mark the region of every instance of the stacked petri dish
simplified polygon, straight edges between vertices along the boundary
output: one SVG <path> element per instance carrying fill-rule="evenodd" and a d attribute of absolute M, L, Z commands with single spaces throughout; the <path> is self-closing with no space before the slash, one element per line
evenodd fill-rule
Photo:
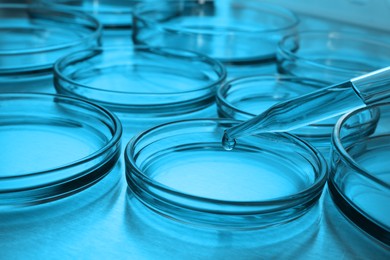
<path fill-rule="evenodd" d="M 202 53 L 221 61 L 226 65 L 229 78 L 244 75 L 264 72 L 275 73 L 276 50 L 277 42 L 284 36 L 297 32 L 298 18 L 290 11 L 280 7 L 252 0 L 246 1 L 181 1 L 176 1 L 165 1 L 157 3 L 140 5 L 135 10 L 133 16 L 134 22 L 133 41 L 137 44 L 145 44 L 151 46 L 162 46 L 176 48 L 182 48 Z"/>
<path fill-rule="evenodd" d="M 58 93 L 87 99 L 104 106 L 117 114 L 123 123 L 125 140 L 129 140 L 133 135 L 154 125 L 175 120 L 202 117 L 216 117 L 216 108 L 214 102 L 216 88 L 222 84 L 226 76 L 225 68 L 217 61 L 197 53 L 170 48 L 138 47 L 108 47 L 77 52 L 68 55 L 58 60 L 54 66 L 55 74 L 55 86 Z"/>
<path fill-rule="evenodd" d="M 354 111 L 342 117 L 337 123 L 334 130 L 332 138 L 332 161 L 330 178 L 328 184 L 330 193 L 335 203 L 344 214 L 348 218 L 363 230 L 388 246 L 390 245 L 390 221 L 389 217 L 390 213 L 389 209 L 390 197 L 390 173 L 388 161 L 390 154 L 390 103 L 381 103 Z M 361 131 L 369 125 L 373 130 L 369 132 Z"/>
<path fill-rule="evenodd" d="M 307 77 L 321 79 L 333 83 L 338 83 L 382 68 L 388 66 L 388 58 L 390 55 L 390 45 L 382 40 L 374 38 L 370 36 L 350 32 L 308 31 L 295 34 L 284 37 L 278 45 L 277 57 L 278 61 L 278 71 L 283 74 L 287 74 L 302 77 Z"/>
<path fill-rule="evenodd" d="M 24 92 L 28 91 L 53 93 L 54 89 L 52 86 L 52 67 L 54 62 L 60 57 L 67 53 L 96 46 L 99 45 L 100 40 L 101 28 L 100 22 L 90 15 L 77 12 L 65 11 L 60 9 L 38 5 L 14 4 L 0 3 L 0 92 Z"/>

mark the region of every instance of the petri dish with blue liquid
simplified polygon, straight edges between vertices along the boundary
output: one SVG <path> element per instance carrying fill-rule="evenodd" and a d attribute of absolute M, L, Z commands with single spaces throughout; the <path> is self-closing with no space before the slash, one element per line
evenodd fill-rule
<path fill-rule="evenodd" d="M 0 208 L 35 205 L 56 200 L 79 192 L 100 181 L 114 169 L 120 154 L 120 144 L 122 129 L 119 120 L 108 111 L 89 102 L 63 96 L 21 93 L 9 94 L 2 93 L 0 97 L 0 134 L 0 147 L 2 156 L 0 158 Z"/>
<path fill-rule="evenodd" d="M 136 198 L 149 209 L 169 218 L 191 225 L 220 230 L 242 230 L 261 229 L 292 221 L 303 215 L 317 204 L 327 178 L 327 165 L 322 155 L 308 143 L 290 134 L 273 133 L 243 137 L 234 149 L 230 151 L 224 149 L 220 143 L 224 130 L 241 122 L 229 119 L 194 119 L 167 123 L 149 129 L 134 137 L 127 146 L 125 151 L 126 177 L 129 188 Z"/>
<path fill-rule="evenodd" d="M 284 36 L 296 32 L 299 21 L 295 14 L 284 8 L 257 1 L 224 1 L 220 0 L 214 1 L 183 1 L 179 0 L 140 5 L 135 9 L 133 16 L 134 22 L 133 41 L 137 44 L 145 44 L 151 46 L 163 46 L 175 48 L 182 48 L 199 52 L 219 60 L 227 66 L 228 78 L 264 72 L 273 73 L 277 70 L 275 66 L 277 42 Z"/>
<path fill-rule="evenodd" d="M 101 223 L 107 216 L 114 201 L 118 199 L 121 187 L 122 169 L 119 161 L 121 149 L 121 125 L 118 119 L 109 111 L 87 101 L 58 95 L 21 93 L 0 93 L 0 231 L 1 258 L 24 257 L 31 255 L 39 255 L 50 258 L 56 258 L 71 255 L 78 245 L 87 246 L 83 241 L 87 238 L 95 237 Z"/>
<path fill-rule="evenodd" d="M 100 40 L 101 28 L 100 22 L 90 15 L 78 12 L 73 12 L 45 6 L 32 4 L 28 5 L 24 4 L 0 3 L 0 92 L 44 92 L 55 93 L 52 84 L 52 67 L 54 62 L 60 57 L 69 52 L 89 48 L 98 45 Z"/>
<path fill-rule="evenodd" d="M 388 58 L 390 55 L 390 44 L 373 36 L 350 32 L 334 31 L 304 31 L 284 37 L 278 44 L 277 59 L 277 65 L 279 73 L 303 77 L 322 79 L 332 83 L 337 83 L 352 78 L 380 69 L 389 65 Z"/>
<path fill-rule="evenodd" d="M 131 38 L 132 28 L 132 12 L 136 5 L 146 2 L 150 4 L 151 0 L 101 0 L 97 1 L 93 0 L 38 0 L 36 1 L 46 5 L 51 5 L 62 10 L 69 10 L 89 13 L 98 19 L 103 25 L 102 43 L 105 45 L 128 45 L 132 44 Z"/>
<path fill-rule="evenodd" d="M 390 197 L 390 169 L 388 161 L 390 154 L 390 102 L 374 104 L 354 111 L 342 117 L 335 126 L 332 138 L 332 160 L 330 177 L 328 182 L 329 190 L 334 202 L 345 216 L 365 232 L 388 246 L 390 245 L 390 213 L 389 209 Z M 375 130 L 368 133 L 360 130 L 368 125 L 372 125 Z M 371 120 L 374 116 L 379 119 L 374 122 Z"/>
<path fill-rule="evenodd" d="M 76 52 L 68 55 L 57 61 L 54 67 L 54 83 L 58 93 L 87 99 L 111 110 L 120 118 L 124 127 L 124 140 L 128 141 L 133 135 L 152 126 L 166 122 L 176 120 L 200 117 L 216 117 L 215 94 L 216 88 L 222 84 L 226 76 L 225 68 L 217 61 L 206 56 L 194 52 L 177 49 L 140 46 L 122 47 L 107 47 Z"/>

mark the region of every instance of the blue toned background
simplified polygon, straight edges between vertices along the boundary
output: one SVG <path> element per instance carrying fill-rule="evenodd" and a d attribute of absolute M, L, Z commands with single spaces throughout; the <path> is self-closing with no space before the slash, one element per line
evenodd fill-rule
<path fill-rule="evenodd" d="M 255 74 L 276 74 L 278 69 L 275 51 L 280 36 L 270 35 L 236 39 L 233 34 L 218 41 L 211 50 L 207 36 L 198 39 L 176 40 L 152 31 L 152 36 L 157 38 L 158 44 L 166 43 L 170 47 L 202 51 L 221 62 L 226 68 L 227 74 L 216 65 L 211 65 L 216 72 L 211 77 L 203 63 L 194 58 L 180 65 L 170 64 L 168 60 L 156 62 L 141 53 L 140 59 L 145 58 L 148 72 L 137 74 L 137 70 L 145 68 L 145 63 L 122 63 L 120 50 L 133 47 L 133 22 L 131 18 L 132 2 L 146 2 L 147 9 L 165 1 L 146 0 L 142 1 L 96 1 L 92 4 L 80 4 L 78 0 L 73 1 L 73 11 L 85 10 L 91 15 L 100 19 L 103 25 L 95 27 L 84 20 L 67 18 L 77 38 L 85 31 L 102 31 L 102 37 L 93 37 L 82 44 L 69 49 L 63 48 L 48 67 L 14 71 L 9 70 L 10 59 L 16 69 L 24 68 L 32 59 L 40 65 L 51 56 L 40 52 L 33 56 L 4 55 L 11 49 L 28 49 L 33 45 L 27 41 L 23 43 L 23 34 L 17 38 L 10 38 L 10 31 L 1 29 L 24 16 L 20 15 L 9 19 L 14 14 L 1 8 L 1 4 L 26 1 L 0 1 L 0 92 L 31 92 L 56 93 L 51 66 L 57 59 L 76 50 L 100 46 L 119 46 L 115 55 L 111 57 L 97 55 L 82 59 L 83 65 L 69 70 L 73 80 L 67 82 L 67 92 L 60 93 L 97 101 L 102 106 L 111 109 L 122 121 L 124 131 L 121 142 L 121 153 L 117 163 L 108 167 L 103 178 L 84 190 L 77 190 L 84 185 L 66 186 L 72 181 L 66 178 L 62 179 L 64 186 L 54 192 L 65 194 L 63 198 L 48 197 L 46 202 L 23 205 L 12 204 L 12 195 L 6 185 L 11 173 L 19 174 L 63 165 L 90 154 L 107 142 L 106 135 L 112 134 L 107 122 L 94 114 L 93 123 L 103 123 L 104 135 L 99 127 L 84 126 L 72 128 L 73 132 L 45 130 L 36 135 L 26 122 L 34 109 L 43 109 L 37 105 L 31 110 L 26 106 L 21 123 L 11 125 L 9 107 L 0 102 L 0 259 L 113 259 L 344 259 L 390 259 L 390 248 L 364 232 L 341 213 L 332 199 L 326 187 L 318 203 L 301 217 L 282 224 L 256 230 L 242 231 L 200 227 L 195 224 L 182 223 L 153 211 L 140 202 L 128 188 L 125 174 L 124 149 L 129 140 L 140 131 L 175 118 L 218 117 L 217 108 L 210 93 L 221 87 L 223 80 Z M 301 22 L 290 32 L 311 30 L 352 32 L 367 38 L 372 38 L 388 47 L 390 43 L 390 0 L 366 0 L 298 1 L 274 0 L 269 2 L 284 6 L 295 12 Z M 145 109 L 144 97 L 131 100 L 127 98 L 118 99 L 107 97 L 100 99 L 89 95 L 91 90 L 116 90 L 115 94 L 140 92 L 144 94 L 143 88 L 151 85 L 160 87 L 158 92 L 147 93 L 160 99 L 162 92 L 168 101 L 175 100 L 174 109 L 148 103 Z M 177 101 L 165 90 L 185 76 L 188 89 L 204 90 L 200 96 L 196 96 L 194 103 L 202 103 L 207 109 L 200 110 L 183 101 Z M 233 28 L 239 32 L 260 22 L 263 17 L 258 17 L 252 11 L 240 13 L 233 22 L 244 21 L 246 26 Z M 271 57 L 259 52 L 260 40 L 269 36 L 275 44 Z M 54 108 L 47 120 L 61 126 L 61 114 L 65 111 L 53 100 Z M 390 64 L 390 56 L 381 55 L 389 51 L 379 49 L 368 49 L 373 56 L 380 53 L 378 66 Z M 304 72 L 318 80 L 330 81 L 322 72 L 296 69 L 295 73 Z M 88 120 L 88 116 L 72 108 L 67 117 L 75 121 Z M 336 47 L 326 40 L 324 45 L 308 44 L 315 54 L 324 51 L 325 46 Z M 39 45 L 50 39 L 50 34 L 42 32 L 35 35 L 34 42 Z M 212 187 L 205 191 L 204 186 L 186 182 L 192 189 L 211 194 L 218 190 Z M 107 75 L 103 88 L 93 80 L 95 73 Z M 228 59 L 229 54 L 246 54 L 237 60 Z M 281 184 L 266 188 L 282 193 Z M 223 22 L 230 18 L 228 11 L 216 22 Z M 216 0 L 218 6 L 228 6 L 224 0 Z M 46 7 L 57 1 L 41 0 Z M 268 58 L 250 60 L 251 54 Z M 69 8 L 66 4 L 56 6 L 60 11 Z M 130 71 L 135 73 L 129 81 L 126 77 Z M 132 113 L 126 112 L 125 106 L 132 106 Z M 77 21 L 84 25 L 83 29 L 77 29 Z M 101 13 L 101 6 L 106 6 L 107 13 Z M 147 37 L 137 41 L 147 44 Z M 168 117 L 164 115 L 163 111 L 172 111 Z M 350 49 L 348 45 L 341 47 L 342 51 Z M 27 194 L 28 199 L 34 199 L 34 194 Z M 202 164 L 192 169 L 202 170 Z M 354 57 L 352 52 L 343 58 Z M 148 75 L 154 75 L 153 80 L 147 79 Z M 159 86 L 159 77 L 165 83 Z M 230 46 L 235 43 L 242 49 Z M 184 167 L 187 175 L 192 172 Z M 269 48 L 261 49 L 269 54 Z M 371 57 L 363 57 L 368 63 Z M 145 35 L 149 36 L 150 31 L 144 31 Z M 35 189 L 45 188 L 37 185 Z M 80 170 L 81 175 L 87 173 Z"/>

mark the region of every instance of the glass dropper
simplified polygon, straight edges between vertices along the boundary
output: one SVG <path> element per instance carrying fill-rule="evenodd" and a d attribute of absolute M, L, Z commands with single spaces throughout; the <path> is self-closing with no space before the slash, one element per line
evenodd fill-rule
<path fill-rule="evenodd" d="M 359 108 L 390 98 L 390 66 L 358 77 L 345 82 L 339 83 L 299 97 L 283 102 L 276 104 L 257 116 L 249 120 L 225 130 L 222 142 L 223 147 L 227 150 L 232 150 L 236 143 L 236 139 L 240 137 L 268 132 L 284 132 L 293 130 L 300 127 L 343 114 L 351 110 Z"/>

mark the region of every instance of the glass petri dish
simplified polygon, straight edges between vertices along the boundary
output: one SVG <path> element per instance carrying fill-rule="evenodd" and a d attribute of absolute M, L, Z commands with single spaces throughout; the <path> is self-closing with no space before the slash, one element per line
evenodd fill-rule
<path fill-rule="evenodd" d="M 62 10 L 68 10 L 86 12 L 96 17 L 102 24 L 104 29 L 103 32 L 103 44 L 131 44 L 132 14 L 133 9 L 138 3 L 149 2 L 152 0 L 101 0 L 97 1 L 93 0 L 39 0 L 39 2 L 50 5 L 52 5 Z"/>
<path fill-rule="evenodd" d="M 377 39 L 371 38 L 369 36 L 354 33 L 344 32 L 311 31 L 294 34 L 284 37 L 280 42 L 278 46 L 277 56 L 278 62 L 278 71 L 283 74 L 288 74 L 302 77 L 319 78 L 334 83 L 338 83 L 384 67 L 388 66 L 388 58 L 390 55 L 390 45 Z"/>
<path fill-rule="evenodd" d="M 126 175 L 129 188 L 141 202 L 154 211 L 170 218 L 200 226 L 221 229 L 259 229 L 294 220 L 306 212 L 318 201 L 327 177 L 327 166 L 322 156 L 307 143 L 289 134 L 268 134 L 245 137 L 232 152 L 222 149 L 221 141 L 224 129 L 241 121 L 221 119 L 199 119 L 172 122 L 152 128 L 134 137 L 127 146 L 125 151 Z"/>
<path fill-rule="evenodd" d="M 390 103 L 378 104 L 354 111 L 342 117 L 337 123 L 334 130 L 332 138 L 332 161 L 330 178 L 328 184 L 330 193 L 335 203 L 345 216 L 357 225 L 358 227 L 385 244 L 390 246 L 390 170 L 388 162 L 388 158 L 390 158 Z M 366 133 L 360 130 L 374 123 L 370 120 L 375 116 L 379 119 L 374 124 L 375 130 L 370 133 Z"/>
<path fill-rule="evenodd" d="M 120 153 L 121 125 L 118 119 L 107 110 L 89 102 L 68 97 L 46 94 L 23 94 L 19 93 L 9 94 L 2 93 L 0 97 L 0 154 L 0 207 L 10 207 L 43 203 L 71 195 L 96 183 L 110 172 L 118 160 Z"/>
<path fill-rule="evenodd" d="M 158 3 L 152 5 L 148 4 L 141 5 L 136 8 L 133 15 L 134 23 L 133 41 L 138 44 L 144 44 L 154 46 L 178 47 L 199 52 L 222 61 L 227 66 L 229 78 L 240 75 L 258 73 L 265 71 L 274 73 L 276 70 L 275 66 L 276 48 L 277 42 L 284 36 L 295 32 L 298 24 L 298 18 L 290 11 L 280 7 L 252 0 L 246 1 L 219 0 L 215 1 L 183 1 L 178 0 Z"/>
<path fill-rule="evenodd" d="M 58 93 L 84 98 L 104 106 L 117 114 L 123 123 L 125 130 L 125 135 L 131 137 L 136 133 L 153 125 L 169 121 L 192 117 L 207 117 L 216 115 L 214 103 L 216 88 L 224 81 L 226 74 L 224 67 L 217 61 L 197 53 L 169 48 L 157 48 L 140 46 L 134 47 L 107 47 L 76 52 L 59 59 L 54 66 L 54 83 Z"/>
<path fill-rule="evenodd" d="M 101 32 L 101 25 L 95 18 L 89 15 L 78 12 L 72 12 L 40 5 L 6 4 L 0 3 L 0 91 L 36 91 L 36 88 L 30 90 L 29 86 L 37 85 L 42 81 L 50 79 L 52 72 L 53 63 L 61 56 L 69 52 L 87 48 L 98 45 Z"/>
<path fill-rule="evenodd" d="M 330 85 L 328 82 L 314 79 L 283 75 L 255 75 L 238 78 L 225 83 L 222 87 L 218 88 L 216 100 L 219 117 L 226 118 L 230 118 L 240 120 L 248 120 L 257 115 L 263 112 L 275 104 L 284 101 L 309 93 Z M 308 141 L 318 149 L 326 158 L 330 155 L 330 142 L 332 130 L 338 118 L 332 118 L 290 132 Z"/>

